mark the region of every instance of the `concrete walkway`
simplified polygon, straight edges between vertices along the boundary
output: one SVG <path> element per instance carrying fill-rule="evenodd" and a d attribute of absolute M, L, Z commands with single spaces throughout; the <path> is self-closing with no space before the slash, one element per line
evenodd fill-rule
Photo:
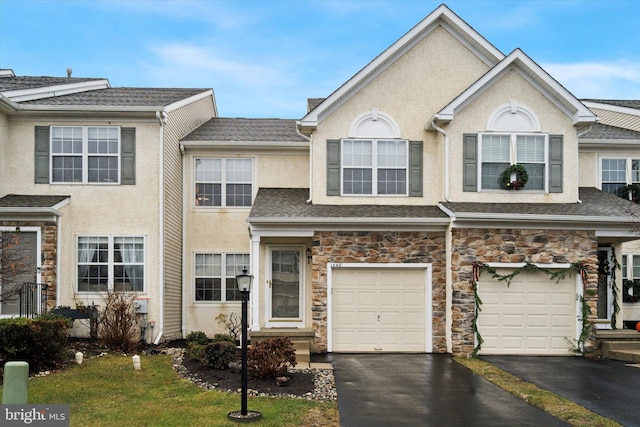
<path fill-rule="evenodd" d="M 428 426 L 563 426 L 567 424 L 506 392 L 453 361 L 449 355 L 417 354 L 332 354 L 328 356 L 334 367 L 334 373 L 338 390 L 338 404 L 342 427 Z"/>
<path fill-rule="evenodd" d="M 513 356 L 483 356 L 482 359 L 541 388 L 548 390 L 577 403 L 603 416 L 616 421 L 625 426 L 640 426 L 640 366 L 612 360 L 594 360 L 581 357 L 535 357 Z"/>

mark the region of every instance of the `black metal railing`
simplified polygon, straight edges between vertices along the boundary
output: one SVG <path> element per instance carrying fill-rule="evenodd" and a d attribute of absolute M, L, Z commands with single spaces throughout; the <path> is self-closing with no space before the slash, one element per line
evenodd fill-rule
<path fill-rule="evenodd" d="M 23 283 L 18 291 L 19 303 L 19 316 L 32 318 L 47 313 L 48 293 L 48 284 L 40 283 Z"/>

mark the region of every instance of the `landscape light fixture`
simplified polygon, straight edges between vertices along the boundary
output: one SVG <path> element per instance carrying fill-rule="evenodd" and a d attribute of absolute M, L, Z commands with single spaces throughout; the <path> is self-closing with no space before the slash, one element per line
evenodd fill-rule
<path fill-rule="evenodd" d="M 248 302 L 252 284 L 253 276 L 248 274 L 246 266 L 240 274 L 236 276 L 236 281 L 238 289 L 242 295 L 242 333 L 241 350 L 242 366 L 241 373 L 242 377 L 241 382 L 241 411 L 233 411 L 228 414 L 229 419 L 243 423 L 256 421 L 261 419 L 262 415 L 260 412 L 247 410 L 248 376 L 247 364 L 248 346 L 247 338 L 248 330 Z"/>

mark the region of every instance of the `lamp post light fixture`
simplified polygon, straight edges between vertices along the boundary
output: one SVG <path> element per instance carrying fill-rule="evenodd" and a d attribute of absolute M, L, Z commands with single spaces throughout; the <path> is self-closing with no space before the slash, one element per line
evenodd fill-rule
<path fill-rule="evenodd" d="M 262 415 L 260 412 L 247 410 L 248 374 L 247 364 L 248 344 L 247 340 L 248 328 L 248 302 L 252 284 L 253 276 L 248 274 L 246 266 L 240 274 L 236 276 L 236 281 L 238 288 L 242 295 L 242 328 L 241 355 L 242 361 L 241 378 L 241 411 L 233 411 L 228 414 L 229 419 L 240 422 L 252 422 L 261 419 Z"/>

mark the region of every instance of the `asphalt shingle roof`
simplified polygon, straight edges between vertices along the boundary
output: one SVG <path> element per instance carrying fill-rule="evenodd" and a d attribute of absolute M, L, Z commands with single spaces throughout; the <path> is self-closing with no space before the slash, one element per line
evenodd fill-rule
<path fill-rule="evenodd" d="M 296 120 L 291 119 L 233 118 L 229 118 L 215 117 L 206 122 L 182 139 L 185 141 L 208 141 L 212 142 L 225 141 L 237 141 L 298 142 L 308 142 L 308 140 L 299 135 L 296 131 Z"/>
<path fill-rule="evenodd" d="M 65 106 L 74 105 L 99 106 L 140 106 L 145 107 L 166 106 L 209 90 L 210 89 L 159 88 L 111 88 L 95 90 L 35 100 L 20 102 L 20 104 L 29 105 L 61 105 Z"/>
<path fill-rule="evenodd" d="M 306 202 L 309 196 L 309 190 L 305 188 L 260 188 L 257 194 L 248 219 L 255 218 L 423 218 L 445 219 L 449 217 L 436 206 L 381 205 L 333 205 L 311 204 Z"/>
<path fill-rule="evenodd" d="M 44 87 L 81 83 L 89 81 L 107 80 L 102 78 L 83 78 L 51 77 L 42 76 L 40 77 L 34 76 L 16 76 L 14 77 L 4 77 L 0 78 L 0 92 L 18 90 L 32 89 Z"/>
<path fill-rule="evenodd" d="M 594 219 L 629 217 L 633 215 L 640 217 L 640 205 L 623 199 L 615 195 L 604 192 L 595 188 L 587 187 L 580 187 L 579 192 L 580 203 L 481 203 L 459 202 L 445 202 L 441 204 L 456 214 L 468 213 L 477 214 L 518 215 L 562 216 L 578 216 L 589 217 Z"/>
<path fill-rule="evenodd" d="M 70 197 L 66 195 L 20 195 L 10 194 L 0 198 L 0 208 L 22 208 L 33 207 L 37 208 L 42 207 L 52 207 Z"/>
<path fill-rule="evenodd" d="M 614 140 L 623 140 L 627 139 L 636 140 L 640 140 L 640 132 L 628 129 L 597 123 L 592 125 L 591 129 L 587 132 L 579 136 L 579 140 L 591 139 Z"/>
<path fill-rule="evenodd" d="M 606 104 L 616 106 L 636 109 L 640 109 L 640 100 L 619 100 L 597 99 L 582 99 L 581 102 L 590 102 Z"/>

